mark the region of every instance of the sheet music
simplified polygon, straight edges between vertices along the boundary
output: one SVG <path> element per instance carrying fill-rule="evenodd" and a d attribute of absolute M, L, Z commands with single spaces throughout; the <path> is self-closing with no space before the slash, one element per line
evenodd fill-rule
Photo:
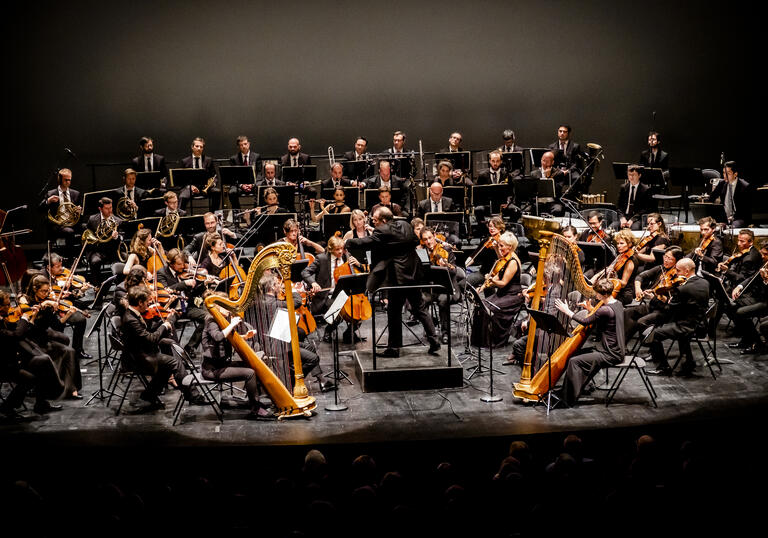
<path fill-rule="evenodd" d="M 270 337 L 287 343 L 291 343 L 291 337 L 288 313 L 287 309 L 278 308 L 271 324 L 268 335 Z M 295 318 L 294 323 L 298 323 L 299 315 L 295 313 Z"/>

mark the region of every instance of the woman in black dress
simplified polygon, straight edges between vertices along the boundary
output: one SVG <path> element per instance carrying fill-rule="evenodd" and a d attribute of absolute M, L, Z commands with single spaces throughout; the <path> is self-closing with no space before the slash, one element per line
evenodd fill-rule
<path fill-rule="evenodd" d="M 333 192 L 334 202 L 333 204 L 326 204 L 324 200 L 319 200 L 321 208 L 320 213 L 315 214 L 315 201 L 310 199 L 310 214 L 313 222 L 320 222 L 324 214 L 330 214 L 351 213 L 351 208 L 345 204 L 345 192 L 343 187 L 336 187 Z"/>
<path fill-rule="evenodd" d="M 601 279 L 594 286 L 597 301 L 603 301 L 603 305 L 590 315 L 585 311 L 574 314 L 566 303 L 558 299 L 554 302 L 556 307 L 575 321 L 583 325 L 595 324 L 595 333 L 601 336 L 600 345 L 596 348 L 582 349 L 578 354 L 571 357 L 568 362 L 562 389 L 562 399 L 569 406 L 573 406 L 577 400 L 586 384 L 593 378 L 601 368 L 618 364 L 623 360 L 626 352 L 624 334 L 624 309 L 622 303 L 612 297 L 613 283 L 607 279 Z"/>
<path fill-rule="evenodd" d="M 490 311 L 490 316 L 486 314 L 485 309 L 478 306 L 475 311 L 472 334 L 472 345 L 487 347 L 492 344 L 494 348 L 505 345 L 512 331 L 514 318 L 523 302 L 520 283 L 521 263 L 515 252 L 518 244 L 517 238 L 510 232 L 504 232 L 498 239 L 498 253 L 499 257 L 492 271 L 486 275 L 485 283 L 480 287 L 493 292 L 484 299 Z"/>

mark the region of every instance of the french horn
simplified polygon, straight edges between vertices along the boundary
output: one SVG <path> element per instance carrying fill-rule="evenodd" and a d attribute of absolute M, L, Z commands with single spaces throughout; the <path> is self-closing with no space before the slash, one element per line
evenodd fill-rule
<path fill-rule="evenodd" d="M 61 201 L 58 206 L 56 213 L 52 215 L 49 210 L 48 217 L 49 221 L 56 225 L 68 227 L 73 226 L 80 220 L 82 208 L 69 201 Z"/>

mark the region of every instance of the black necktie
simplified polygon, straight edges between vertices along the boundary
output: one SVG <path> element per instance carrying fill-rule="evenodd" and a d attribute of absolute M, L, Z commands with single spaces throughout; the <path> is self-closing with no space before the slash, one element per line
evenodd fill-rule
<path fill-rule="evenodd" d="M 200 168 L 200 159 L 199 157 L 195 157 L 195 168 L 198 169 Z"/>
<path fill-rule="evenodd" d="M 497 172 L 493 172 L 492 175 L 492 183 L 496 184 L 498 180 L 497 176 Z"/>
<path fill-rule="evenodd" d="M 146 165 L 145 167 L 146 171 L 152 171 L 152 159 L 148 156 L 147 155 L 146 161 Z"/>
<path fill-rule="evenodd" d="M 248 166 L 246 165 L 250 164 L 248 162 L 248 157 L 247 153 L 244 157 L 244 165 Z"/>

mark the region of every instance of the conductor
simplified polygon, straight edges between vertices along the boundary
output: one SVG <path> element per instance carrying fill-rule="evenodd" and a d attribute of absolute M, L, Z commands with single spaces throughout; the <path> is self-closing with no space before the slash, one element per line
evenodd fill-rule
<path fill-rule="evenodd" d="M 371 250 L 371 269 L 367 283 L 368 292 L 373 292 L 383 286 L 405 286 L 418 284 L 421 276 L 421 266 L 415 248 L 419 242 L 410 225 L 404 221 L 393 221 L 392 211 L 385 207 L 378 207 L 371 217 L 375 228 L 371 236 L 348 239 L 345 245 L 347 249 Z M 389 331 L 388 346 L 381 355 L 387 357 L 399 357 L 399 349 L 402 345 L 402 309 L 406 298 L 411 306 L 413 315 L 418 319 L 424 328 L 429 344 L 428 354 L 436 354 L 441 347 L 431 318 L 428 314 L 420 289 L 413 288 L 401 290 L 391 290 L 388 294 L 387 316 Z"/>

